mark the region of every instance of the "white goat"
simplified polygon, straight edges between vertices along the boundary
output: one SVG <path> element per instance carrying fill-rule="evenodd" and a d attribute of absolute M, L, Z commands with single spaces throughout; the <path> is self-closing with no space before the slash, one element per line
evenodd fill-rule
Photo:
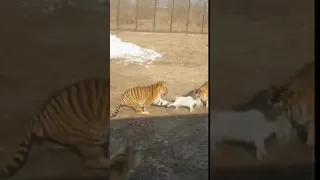
<path fill-rule="evenodd" d="M 275 133 L 278 137 L 283 137 L 282 130 L 284 126 L 292 127 L 289 121 L 286 125 L 284 121 L 267 121 L 265 115 L 261 112 L 257 110 L 253 109 L 253 110 L 244 111 L 240 112 L 229 111 L 223 112 L 212 112 L 210 120 L 210 138 L 212 146 L 211 146 L 214 150 L 217 143 L 230 140 L 237 141 L 241 141 L 249 143 L 254 143 L 256 150 L 256 159 L 261 160 L 263 156 L 267 156 L 267 152 L 265 148 L 265 141 L 271 134 Z"/>
<path fill-rule="evenodd" d="M 190 96 L 183 97 L 181 96 L 177 96 L 179 97 L 175 97 L 175 101 L 174 102 L 167 105 L 167 107 L 169 107 L 174 106 L 176 110 L 177 109 L 181 106 L 188 107 L 190 112 L 194 111 L 193 110 L 193 106 L 195 105 L 200 106 L 201 104 L 201 100 L 199 99 L 195 100 Z"/>

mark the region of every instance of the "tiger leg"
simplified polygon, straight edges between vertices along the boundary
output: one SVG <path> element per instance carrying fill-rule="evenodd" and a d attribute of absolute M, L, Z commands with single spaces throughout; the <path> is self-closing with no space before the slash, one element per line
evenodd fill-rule
<path fill-rule="evenodd" d="M 314 146 L 314 135 L 315 137 L 314 132 L 314 127 L 315 129 L 314 125 L 314 121 L 310 121 L 312 122 L 308 123 L 307 136 L 307 140 L 306 144 L 309 146 Z"/>
<path fill-rule="evenodd" d="M 209 106 L 208 100 L 205 101 L 206 107 L 207 109 Z"/>
<path fill-rule="evenodd" d="M 106 169 L 110 168 L 110 161 L 109 157 L 105 157 L 105 153 L 104 148 L 103 148 L 99 146 L 93 146 L 79 145 L 81 146 L 77 146 L 78 151 L 80 152 L 81 158 L 83 161 L 85 166 L 89 168 L 102 169 Z"/>
<path fill-rule="evenodd" d="M 301 125 L 302 125 L 313 120 L 313 115 L 309 113 L 307 109 L 307 105 L 303 104 L 302 106 L 301 104 L 301 112 L 296 108 L 294 112 L 294 118 L 297 119 L 297 123 Z"/>
<path fill-rule="evenodd" d="M 152 104 L 153 103 L 145 103 L 144 108 L 143 110 L 145 111 L 143 111 L 145 115 L 149 115 L 151 113 L 149 111 Z"/>
<path fill-rule="evenodd" d="M 149 115 L 149 112 L 147 110 L 147 106 L 145 105 L 142 106 L 139 104 L 135 105 L 133 108 L 136 112 L 137 114 L 142 115 Z"/>

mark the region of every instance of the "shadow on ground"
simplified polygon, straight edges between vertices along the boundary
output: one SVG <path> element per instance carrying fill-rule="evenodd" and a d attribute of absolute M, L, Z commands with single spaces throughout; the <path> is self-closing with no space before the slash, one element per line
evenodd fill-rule
<path fill-rule="evenodd" d="M 199 115 L 185 115 L 161 117 L 154 118 L 150 117 L 146 118 L 125 120 L 115 120 L 111 121 L 111 152 L 113 152 L 123 144 L 131 143 L 140 148 L 143 154 L 143 162 L 137 169 L 135 174 L 133 175 L 132 180 L 138 180 L 142 179 L 155 180 L 159 179 L 164 180 L 172 179 L 177 180 L 203 180 L 208 179 L 208 133 L 207 129 L 208 123 L 206 118 L 208 114 L 203 114 Z"/>

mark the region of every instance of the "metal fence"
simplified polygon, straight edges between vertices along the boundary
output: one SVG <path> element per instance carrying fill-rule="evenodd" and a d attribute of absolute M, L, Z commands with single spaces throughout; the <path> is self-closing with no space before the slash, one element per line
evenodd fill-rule
<path fill-rule="evenodd" d="M 203 0 L 192 1 L 190 0 L 124 0 L 114 0 L 110 2 L 111 10 L 110 16 L 111 30 L 115 31 L 119 31 L 123 30 L 128 31 L 151 32 L 160 32 L 187 33 L 204 34 L 208 34 L 208 8 L 207 1 Z"/>

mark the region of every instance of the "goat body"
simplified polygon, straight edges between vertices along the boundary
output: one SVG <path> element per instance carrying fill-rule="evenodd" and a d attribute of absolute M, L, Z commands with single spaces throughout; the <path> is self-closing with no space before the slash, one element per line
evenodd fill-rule
<path fill-rule="evenodd" d="M 195 100 L 190 96 L 182 97 L 184 96 L 178 96 L 180 97 L 176 97 L 174 102 L 169 104 L 167 107 L 169 107 L 174 106 L 176 110 L 177 109 L 179 109 L 177 108 L 182 106 L 184 107 L 188 107 L 190 112 L 194 111 L 193 110 L 193 106 L 195 105 L 199 105 L 198 106 L 201 104 L 201 100 Z"/>
<path fill-rule="evenodd" d="M 283 127 L 283 122 L 281 122 L 281 127 L 279 121 L 268 121 L 263 113 L 258 110 L 253 109 L 253 110 L 244 111 L 240 112 L 231 111 L 221 112 L 215 112 L 211 113 L 210 130 L 210 136 L 212 147 L 214 150 L 217 143 L 229 140 L 246 142 L 249 143 L 254 143 L 256 150 L 256 156 L 258 160 L 261 160 L 263 156 L 267 155 L 267 152 L 265 148 L 265 140 L 274 133 L 278 136 L 281 131 Z"/>

